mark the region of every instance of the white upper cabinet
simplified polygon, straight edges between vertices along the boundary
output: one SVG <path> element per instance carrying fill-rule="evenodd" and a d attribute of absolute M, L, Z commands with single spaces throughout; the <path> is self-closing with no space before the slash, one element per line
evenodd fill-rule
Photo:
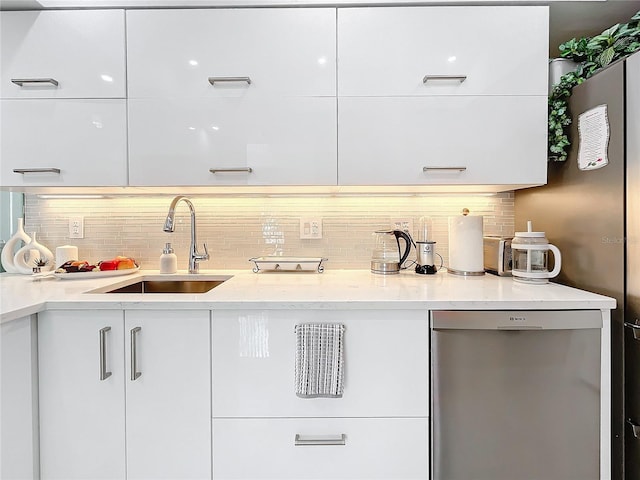
<path fill-rule="evenodd" d="M 57 11 L 0 11 L 0 36 L 1 40 L 0 97 L 5 98 L 126 98 L 124 10 L 61 10 Z"/>
<path fill-rule="evenodd" d="M 203 98 L 240 97 L 248 99 L 264 94 L 291 96 L 335 96 L 335 8 L 275 9 L 150 10 L 127 11 L 128 89 L 130 98 L 168 97 Z"/>
<path fill-rule="evenodd" d="M 337 183 L 336 45 L 335 8 L 270 9 L 144 10 L 127 12 L 129 121 L 129 183 L 136 186 L 283 185 L 333 185 Z"/>
<path fill-rule="evenodd" d="M 465 6 L 461 7 L 431 7 L 343 8 L 338 10 L 338 95 L 343 96 L 361 96 L 502 95 L 547 95 L 547 71 L 545 67 L 548 56 L 548 7 L 513 7 Z"/>

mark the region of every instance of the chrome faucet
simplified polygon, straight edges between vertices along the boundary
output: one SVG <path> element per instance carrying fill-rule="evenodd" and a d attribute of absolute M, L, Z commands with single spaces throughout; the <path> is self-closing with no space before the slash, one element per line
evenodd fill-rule
<path fill-rule="evenodd" d="M 172 201 L 163 228 L 164 232 L 173 233 L 175 229 L 174 221 L 175 213 L 175 208 L 178 202 L 182 200 L 187 204 L 190 210 L 191 218 L 191 238 L 189 264 L 189 273 L 194 274 L 198 273 L 199 269 L 198 261 L 209 260 L 210 256 L 209 256 L 206 243 L 203 244 L 205 253 L 203 254 L 199 253 L 197 249 L 195 209 L 191 201 L 186 196 L 176 196 Z"/>

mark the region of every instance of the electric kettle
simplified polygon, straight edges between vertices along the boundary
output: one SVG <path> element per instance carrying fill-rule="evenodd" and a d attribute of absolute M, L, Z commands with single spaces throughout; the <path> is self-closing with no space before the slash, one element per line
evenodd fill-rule
<path fill-rule="evenodd" d="M 398 274 L 403 264 L 409 255 L 413 241 L 408 233 L 401 230 L 382 230 L 374 232 L 375 243 L 371 260 L 371 272 L 377 274 Z M 404 251 L 401 252 L 400 239 L 404 240 Z"/>

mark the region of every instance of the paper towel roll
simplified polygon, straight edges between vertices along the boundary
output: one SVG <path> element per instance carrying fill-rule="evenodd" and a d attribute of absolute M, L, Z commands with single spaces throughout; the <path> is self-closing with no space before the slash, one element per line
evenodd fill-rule
<path fill-rule="evenodd" d="M 448 272 L 461 275 L 484 275 L 483 247 L 483 216 L 461 216 L 449 217 L 449 263 Z"/>
<path fill-rule="evenodd" d="M 59 268 L 63 264 L 68 261 L 75 261 L 79 260 L 78 253 L 78 249 L 76 246 L 68 245 L 64 245 L 56 248 L 55 263 L 55 268 Z"/>

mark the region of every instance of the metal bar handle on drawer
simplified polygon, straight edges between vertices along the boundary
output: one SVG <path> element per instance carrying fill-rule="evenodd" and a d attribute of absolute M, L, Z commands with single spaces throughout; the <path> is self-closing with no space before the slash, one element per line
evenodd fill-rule
<path fill-rule="evenodd" d="M 467 75 L 425 75 L 423 78 L 423 84 L 426 84 L 428 81 L 433 80 L 457 80 L 461 83 L 462 83 L 467 79 Z"/>
<path fill-rule="evenodd" d="M 135 327 L 130 331 L 131 339 L 131 381 L 134 381 L 143 374 L 137 370 L 137 351 L 136 334 L 141 331 L 141 327 Z"/>
<path fill-rule="evenodd" d="M 637 323 L 639 319 L 635 319 L 636 323 L 624 322 L 625 327 L 632 329 L 634 338 L 640 340 L 640 324 Z"/>
<path fill-rule="evenodd" d="M 108 326 L 100 329 L 99 334 L 100 345 L 99 349 L 100 355 L 99 361 L 100 369 L 100 373 L 99 378 L 101 381 L 105 380 L 111 376 L 113 372 L 107 371 L 106 337 L 106 333 L 110 331 L 111 327 Z"/>
<path fill-rule="evenodd" d="M 462 172 L 466 171 L 467 167 L 463 166 L 446 167 L 442 166 L 435 166 L 431 167 L 425 166 L 423 168 L 423 172 L 425 173 L 433 171 L 441 171 L 439 172 L 452 171 Z"/>
<path fill-rule="evenodd" d="M 253 169 L 250 167 L 239 167 L 237 168 L 213 168 L 209 169 L 210 172 L 214 174 L 218 173 L 237 172 L 241 172 L 252 173 Z"/>
<path fill-rule="evenodd" d="M 324 436 L 304 436 L 296 433 L 295 438 L 295 446 L 342 446 L 346 445 L 346 435 L 344 434 Z"/>
<path fill-rule="evenodd" d="M 216 82 L 221 83 L 242 82 L 246 82 L 249 86 L 252 82 L 250 78 L 251 77 L 245 76 L 247 77 L 208 77 L 208 80 L 211 85 L 215 85 Z"/>
<path fill-rule="evenodd" d="M 31 168 L 29 169 L 13 169 L 13 172 L 18 174 L 41 173 L 53 173 L 60 174 L 61 172 L 62 171 L 58 168 Z"/>
<path fill-rule="evenodd" d="M 11 79 L 11 82 L 22 87 L 26 84 L 49 84 L 53 86 L 59 86 L 59 82 L 52 78 L 27 78 L 23 79 Z"/>

